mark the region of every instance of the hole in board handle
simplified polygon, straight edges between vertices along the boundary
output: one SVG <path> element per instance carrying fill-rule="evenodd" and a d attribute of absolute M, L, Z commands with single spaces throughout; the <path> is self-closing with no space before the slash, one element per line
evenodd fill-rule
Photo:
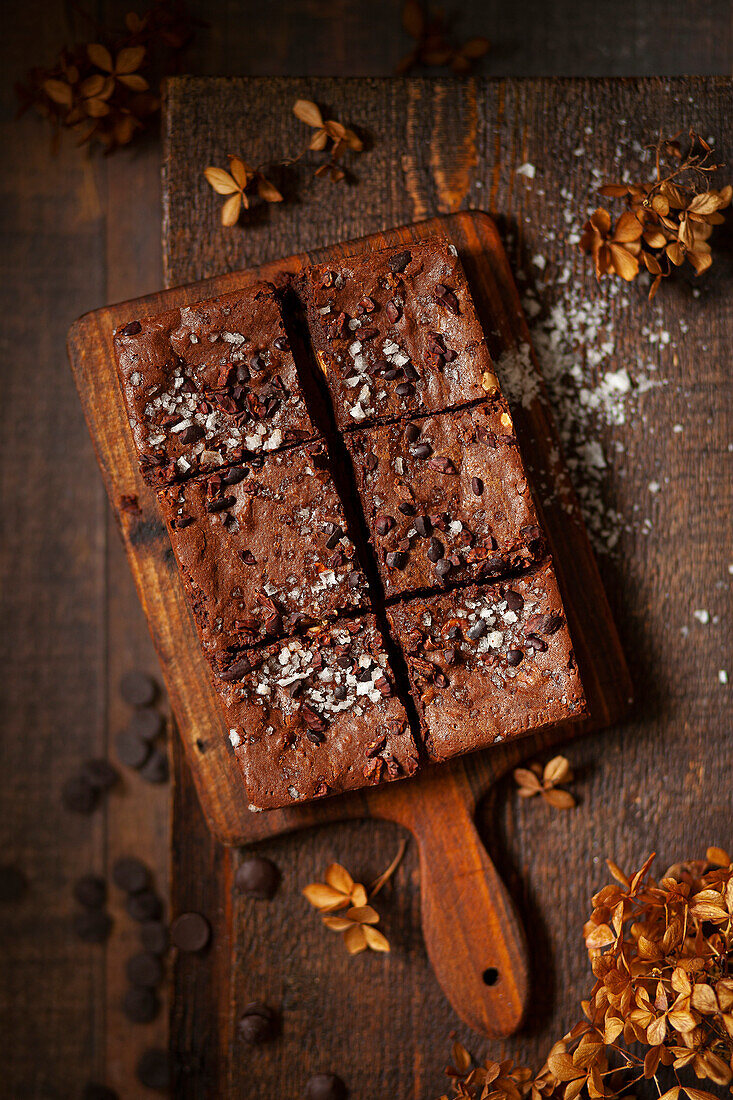
<path fill-rule="evenodd" d="M 495 967 L 490 967 L 485 969 L 482 975 L 482 979 L 485 985 L 490 986 L 496 985 L 499 980 L 499 972 Z"/>

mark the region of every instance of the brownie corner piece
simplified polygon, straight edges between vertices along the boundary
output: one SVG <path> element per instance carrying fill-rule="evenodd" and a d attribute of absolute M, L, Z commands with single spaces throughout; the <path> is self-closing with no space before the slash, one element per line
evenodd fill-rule
<path fill-rule="evenodd" d="M 375 252 L 367 252 L 308 269 L 304 279 L 306 311 L 316 358 L 330 392 L 338 426 L 343 432 L 364 425 L 468 403 L 498 392 L 498 384 L 470 291 L 455 247 L 444 237 L 437 236 Z"/>
<path fill-rule="evenodd" d="M 258 283 L 219 297 L 167 312 L 147 320 L 130 321 L 116 330 L 113 339 L 119 376 L 144 478 L 155 487 L 184 479 L 241 460 L 245 455 L 271 452 L 318 436 L 311 422 L 275 291 L 268 283 Z"/>
<path fill-rule="evenodd" d="M 248 652 L 237 681 L 218 685 L 231 740 L 249 795 L 251 809 L 261 810 L 285 807 L 308 800 L 410 776 L 418 767 L 418 756 L 405 709 L 398 696 L 381 634 L 373 614 L 324 626 L 308 634 Z"/>
<path fill-rule="evenodd" d="M 368 529 L 388 599 L 419 589 L 442 589 L 449 585 L 488 580 L 526 568 L 543 556 L 544 540 L 509 412 L 501 401 L 490 400 L 468 408 L 363 429 L 346 436 Z"/>
<path fill-rule="evenodd" d="M 404 654 L 427 753 L 434 761 L 441 761 L 552 725 L 582 717 L 586 712 L 586 702 L 558 586 L 550 561 L 523 576 L 494 585 L 474 586 L 437 596 L 418 597 L 386 610 L 395 637 Z"/>
<path fill-rule="evenodd" d="M 248 463 L 194 478 L 158 491 L 158 496 L 205 653 L 217 673 L 225 672 L 245 648 L 308 628 L 342 613 L 357 613 L 371 608 L 368 584 L 331 475 L 327 451 L 322 441 L 251 459 Z"/>

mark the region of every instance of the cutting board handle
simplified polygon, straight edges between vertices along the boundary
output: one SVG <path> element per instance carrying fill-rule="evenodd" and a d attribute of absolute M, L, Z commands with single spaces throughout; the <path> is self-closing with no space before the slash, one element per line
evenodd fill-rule
<path fill-rule="evenodd" d="M 516 910 L 478 834 L 473 819 L 474 803 L 464 768 L 452 768 L 432 785 L 432 789 L 409 792 L 407 784 L 398 819 L 414 834 L 419 846 L 423 936 L 434 973 L 455 1011 L 468 1026 L 491 1037 L 505 1037 L 515 1032 L 522 1022 L 528 998 L 528 967 L 526 941 Z"/>

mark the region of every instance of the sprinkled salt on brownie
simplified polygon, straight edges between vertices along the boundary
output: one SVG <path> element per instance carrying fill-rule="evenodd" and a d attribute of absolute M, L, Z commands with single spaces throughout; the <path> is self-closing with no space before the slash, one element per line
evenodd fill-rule
<path fill-rule="evenodd" d="M 417 752 L 403 705 L 397 696 L 386 652 L 374 616 L 367 615 L 359 619 L 346 619 L 274 645 L 249 651 L 242 660 L 238 681 L 221 684 L 220 691 L 225 706 L 229 737 L 243 773 L 252 809 L 268 809 L 412 775 L 417 768 Z"/>
<path fill-rule="evenodd" d="M 558 587 L 551 564 L 547 562 L 520 578 L 489 586 L 474 586 L 441 596 L 418 598 L 389 608 L 387 612 L 394 635 L 403 650 L 429 756 L 439 761 L 553 724 L 579 717 L 585 712 L 585 700 Z"/>
<path fill-rule="evenodd" d="M 144 321 L 133 320 L 116 331 L 114 341 L 121 381 L 144 476 L 153 486 L 174 482 L 239 461 L 247 455 L 272 452 L 317 436 L 308 414 L 278 304 L 272 288 L 262 283 L 240 291 Z"/>
<path fill-rule="evenodd" d="M 477 400 L 498 390 L 496 377 L 456 249 L 437 236 L 424 242 L 344 259 L 340 264 L 310 268 L 305 274 L 305 295 L 311 338 L 332 399 L 339 428 L 344 431 L 410 414 L 434 411 Z"/>
<path fill-rule="evenodd" d="M 225 675 L 240 651 L 252 645 L 303 630 L 325 618 L 370 608 L 368 587 L 330 471 L 325 445 L 318 443 L 286 450 L 161 490 L 157 497 L 169 526 L 171 540 L 205 651 L 218 673 Z"/>
<path fill-rule="evenodd" d="M 347 436 L 363 507 L 387 597 L 418 589 L 494 578 L 526 567 L 542 555 L 544 543 L 510 416 L 502 402 L 488 401 L 472 408 L 369 428 Z"/>

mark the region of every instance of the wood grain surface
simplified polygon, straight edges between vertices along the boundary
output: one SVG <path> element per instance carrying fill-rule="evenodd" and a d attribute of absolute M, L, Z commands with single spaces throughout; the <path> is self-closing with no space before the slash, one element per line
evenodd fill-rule
<path fill-rule="evenodd" d="M 728 583 L 723 531 L 730 531 L 724 438 L 730 412 L 730 381 L 710 351 L 703 370 L 693 340 L 720 348 L 731 325 L 731 308 L 722 286 L 731 262 L 725 250 L 705 289 L 704 315 L 685 284 L 665 288 L 661 329 L 668 330 L 681 315 L 688 330 L 663 364 L 666 384 L 651 391 L 641 419 L 600 429 L 617 465 L 608 488 L 620 514 L 630 517 L 603 569 L 631 659 L 640 702 L 630 722 L 576 744 L 570 755 L 580 775 L 581 807 L 563 816 L 542 805 L 518 802 L 506 785 L 492 793 L 481 816 L 484 839 L 510 881 L 528 932 L 534 975 L 527 1026 L 510 1048 L 537 1060 L 560 1031 L 572 1022 L 587 981 L 587 965 L 577 937 L 589 892 L 602 881 L 605 854 L 627 863 L 659 845 L 662 858 L 703 846 L 730 829 L 730 745 L 726 687 L 716 677 L 725 652 L 724 601 Z M 378 81 L 201 81 L 181 78 L 169 86 L 164 195 L 164 263 L 169 285 L 274 256 L 285 239 L 307 249 L 408 218 L 482 204 L 500 215 L 516 267 L 526 272 L 537 253 L 559 269 L 568 262 L 591 298 L 596 293 L 581 260 L 567 245 L 557 200 L 566 188 L 579 205 L 586 202 L 588 166 L 578 171 L 577 141 L 600 172 L 612 168 L 621 119 L 631 119 L 642 135 L 695 122 L 729 141 L 730 81 L 552 82 L 383 83 Z M 364 875 L 387 863 L 395 839 L 356 824 L 269 843 L 263 848 L 287 865 L 286 883 L 271 906 L 237 900 L 232 911 L 233 981 L 226 989 L 234 1015 L 254 993 L 284 1007 L 286 1026 L 280 1047 L 257 1054 L 257 1084 L 242 1069 L 253 1062 L 233 1039 L 227 1077 L 230 1096 L 247 1097 L 258 1087 L 297 1097 L 290 1070 L 297 1061 L 300 1081 L 325 1060 L 347 1078 L 356 1096 L 385 1095 L 437 1095 L 451 1019 L 424 961 L 416 927 L 403 916 L 416 905 L 418 884 L 414 852 L 397 878 L 384 927 L 396 933 L 395 951 L 384 965 L 371 959 L 346 960 L 322 941 L 297 893 L 335 857 Z M 303 140 L 287 109 L 300 94 L 315 98 L 343 121 L 363 128 L 372 146 L 353 167 L 359 182 L 334 193 L 298 180 L 282 208 L 265 211 L 232 233 L 215 227 L 217 201 L 201 182 L 200 169 L 236 148 L 261 163 Z M 630 361 L 644 354 L 651 314 L 640 289 L 616 321 L 618 352 Z M 652 480 L 664 485 L 652 524 L 632 519 Z M 178 874 L 194 877 L 205 852 L 195 842 Z M 694 634 L 694 611 L 710 604 L 710 630 Z M 360 1002 L 354 1019 L 343 1020 L 344 988 Z M 697 675 L 680 677 L 678 666 L 686 650 L 696 661 Z M 704 458 L 706 521 L 694 488 Z M 672 806 L 697 801 L 706 792 L 695 816 L 672 813 Z M 537 168 L 533 185 L 515 171 L 525 162 Z M 313 1056 L 303 1042 L 312 1034 L 306 1019 L 318 1020 Z M 189 1061 L 187 1042 L 174 1031 L 174 1046 Z M 216 996 L 202 1011 L 222 1011 Z M 705 749 L 715 738 L 715 765 Z M 680 418 L 686 430 L 672 432 Z"/>
<path fill-rule="evenodd" d="M 107 948 L 86 947 L 71 937 L 71 882 L 86 870 L 104 870 L 117 850 L 145 851 L 163 883 L 168 856 L 167 797 L 131 776 L 89 823 L 61 810 L 59 787 L 85 756 L 104 754 L 127 715 L 116 693 L 119 674 L 134 666 L 156 673 L 157 665 L 65 361 L 64 340 L 69 323 L 86 309 L 157 290 L 162 284 L 160 253 L 160 147 L 154 136 L 126 154 L 90 159 L 70 141 L 53 157 L 44 124 L 30 114 L 17 121 L 12 82 L 91 30 L 77 6 L 49 0 L 28 0 L 5 11 L 2 41 L 3 190 L 0 201 L 3 423 L 0 441 L 2 655 L 0 771 L 2 859 L 22 868 L 30 887 L 18 905 L 0 905 L 2 1088 L 8 1096 L 76 1097 L 90 1077 L 116 1085 L 121 1097 L 138 1096 L 133 1064 L 141 1048 L 161 1040 L 166 1022 L 134 1028 L 120 1014 L 119 989 L 106 979 L 124 960 L 127 925 L 121 916 Z M 693 305 L 682 287 L 663 300 L 667 318 L 693 320 L 671 383 L 695 390 L 690 401 L 656 390 L 646 410 L 646 425 L 603 429 L 603 443 L 622 442 L 633 453 L 631 481 L 614 456 L 605 493 L 627 514 L 645 494 L 645 475 L 666 467 L 669 478 L 651 537 L 624 531 L 616 559 L 601 562 L 606 584 L 623 616 L 625 643 L 644 691 L 643 708 L 621 737 L 592 739 L 573 750 L 582 807 L 567 818 L 516 801 L 504 785 L 484 804 L 494 854 L 521 904 L 541 982 L 534 985 L 530 1030 L 510 1051 L 539 1055 L 571 1016 L 588 971 L 575 937 L 585 896 L 603 880 L 602 857 L 611 850 L 630 859 L 648 844 L 675 858 L 724 833 L 730 751 L 721 737 L 724 700 L 710 679 L 719 665 L 730 619 L 708 629 L 690 620 L 689 607 L 724 605 L 725 515 L 706 506 L 725 484 L 730 400 L 724 366 L 731 335 L 729 306 L 720 299 L 731 271 L 728 261 L 701 284 L 704 300 Z M 351 1081 L 364 1094 L 430 1097 L 440 1088 L 447 1030 L 456 1023 L 424 959 L 412 850 L 383 904 L 385 929 L 398 947 L 384 970 L 337 956 L 298 895 L 300 886 L 336 854 L 365 876 L 376 875 L 395 853 L 398 827 L 346 825 L 263 844 L 285 871 L 283 890 L 273 904 L 236 902 L 240 948 L 263 958 L 262 968 L 249 968 L 239 993 L 281 998 L 291 1014 L 283 1046 L 222 1060 L 215 1038 L 228 1034 L 207 1008 L 209 961 L 190 959 L 176 967 L 174 1010 L 178 1048 L 191 1053 L 188 1075 L 212 1074 L 212 1093 L 230 1071 L 256 1095 L 259 1083 L 276 1082 L 278 1096 L 297 1096 L 311 1067 L 329 1064 L 349 1075 L 358 1034 L 374 1072 Z M 730 73 L 733 69 L 733 31 L 728 0 L 695 0 L 671 7 L 665 0 L 553 0 L 506 6 L 497 0 L 460 0 L 460 34 L 489 34 L 493 48 L 481 71 L 498 75 L 640 75 L 646 73 Z M 280 0 L 266 6 L 254 1 L 192 0 L 192 8 L 207 22 L 184 63 L 189 71 L 212 74 L 388 76 L 407 47 L 396 0 Z M 218 936 L 227 887 L 207 895 L 224 857 L 208 838 L 192 788 L 176 785 L 176 813 L 198 853 L 195 875 L 175 876 L 175 906 L 207 906 Z M 731 155 L 731 131 L 708 92 L 695 91 L 700 113 Z M 636 321 L 644 317 L 642 295 L 625 325 L 623 353 L 632 362 L 643 350 Z M 615 102 L 610 100 L 592 157 L 610 157 L 616 134 Z M 85 6 L 104 24 L 120 25 L 129 0 L 104 0 Z M 269 248 L 261 235 L 256 249 L 244 248 L 234 264 L 287 252 L 289 241 Z M 555 173 L 555 187 L 573 167 L 565 150 Z M 639 119 L 644 126 L 663 99 L 657 90 Z M 283 931 L 295 913 L 300 923 L 297 943 Z M 406 134 L 386 138 L 401 158 Z M 432 177 L 420 150 L 420 184 Z M 357 216 L 339 236 L 363 231 Z M 680 420 L 686 432 L 672 440 L 669 428 Z M 664 117 L 677 126 L 677 111 L 668 103 Z M 515 273 L 526 258 L 512 250 Z M 426 116 L 418 140 L 431 134 Z"/>
<path fill-rule="evenodd" d="M 83 317 L 70 328 L 68 344 L 71 365 L 117 522 L 159 657 L 186 755 L 208 825 L 217 840 L 237 846 L 323 822 L 374 817 L 398 822 L 410 828 L 420 848 L 422 914 L 428 952 L 446 994 L 462 1021 L 492 1036 L 513 1034 L 527 1010 L 527 981 L 524 939 L 512 906 L 470 820 L 477 802 L 491 784 L 526 755 L 614 723 L 625 714 L 631 701 L 632 686 L 596 566 L 535 367 L 530 363 L 528 385 L 537 395 L 516 409 L 516 431 L 537 483 L 556 488 L 542 509 L 588 702 L 589 717 L 427 772 L 413 781 L 267 813 L 252 813 L 228 742 L 227 731 L 200 649 L 154 494 L 147 492 L 141 477 L 115 365 L 111 334 L 121 324 L 226 292 L 259 278 L 275 281 L 302 271 L 308 262 L 336 262 L 345 255 L 405 243 L 437 233 L 448 238 L 458 249 L 495 360 L 530 341 L 517 292 L 497 230 L 488 215 L 465 211 L 355 241 L 104 308 Z M 448 920 L 440 920 L 445 892 L 455 895 Z M 490 984 L 482 979 L 489 968 L 498 978 Z"/>

